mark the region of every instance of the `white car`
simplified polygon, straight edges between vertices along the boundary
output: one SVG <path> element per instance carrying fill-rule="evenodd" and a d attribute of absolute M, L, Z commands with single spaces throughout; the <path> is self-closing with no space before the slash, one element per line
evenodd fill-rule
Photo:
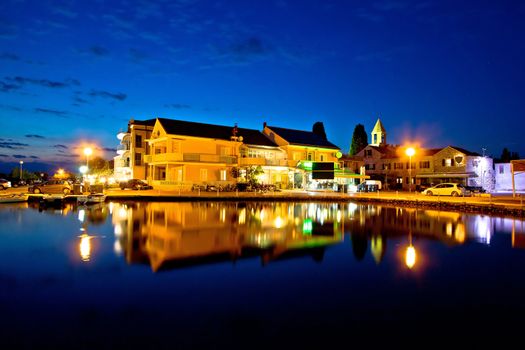
<path fill-rule="evenodd" d="M 454 183 L 442 183 L 424 190 L 421 193 L 428 196 L 437 195 L 460 196 L 468 195 L 469 193 L 463 185 Z"/>
<path fill-rule="evenodd" d="M 5 179 L 0 179 L 0 190 L 4 190 L 11 187 L 11 182 Z"/>

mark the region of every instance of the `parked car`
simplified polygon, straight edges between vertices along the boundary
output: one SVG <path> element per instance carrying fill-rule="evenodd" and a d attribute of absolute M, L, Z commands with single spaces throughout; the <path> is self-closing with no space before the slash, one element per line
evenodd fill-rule
<path fill-rule="evenodd" d="M 45 182 L 37 184 L 32 185 L 28 187 L 28 192 L 38 194 L 42 193 L 43 194 L 57 194 L 61 193 L 67 195 L 73 191 L 73 187 L 68 181 L 64 180 L 50 180 Z"/>
<path fill-rule="evenodd" d="M 130 179 L 119 184 L 121 190 L 123 190 L 127 188 L 134 190 L 144 190 L 153 189 L 153 187 L 142 180 L 138 179 Z"/>
<path fill-rule="evenodd" d="M 17 187 L 21 186 L 25 186 L 27 185 L 26 181 L 22 180 L 16 180 L 18 181 L 13 180 L 12 183 L 12 187 L 16 188 Z"/>
<path fill-rule="evenodd" d="M 375 192 L 379 191 L 380 188 L 378 184 L 374 184 L 374 183 L 371 184 L 364 182 L 357 186 L 357 192 Z"/>
<path fill-rule="evenodd" d="M 0 190 L 6 190 L 6 189 L 11 187 L 11 182 L 5 179 L 0 179 Z"/>
<path fill-rule="evenodd" d="M 442 183 L 429 188 L 428 188 L 421 192 L 422 194 L 430 196 L 435 195 L 439 195 L 460 196 L 469 195 L 470 193 L 463 185 L 455 183 Z"/>

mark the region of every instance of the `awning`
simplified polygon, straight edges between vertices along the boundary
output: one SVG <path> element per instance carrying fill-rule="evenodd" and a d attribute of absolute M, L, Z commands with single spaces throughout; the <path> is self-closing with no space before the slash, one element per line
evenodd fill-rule
<path fill-rule="evenodd" d="M 419 174 L 414 177 L 418 178 L 466 178 L 477 177 L 477 174 L 473 173 L 439 173 L 435 174 Z"/>

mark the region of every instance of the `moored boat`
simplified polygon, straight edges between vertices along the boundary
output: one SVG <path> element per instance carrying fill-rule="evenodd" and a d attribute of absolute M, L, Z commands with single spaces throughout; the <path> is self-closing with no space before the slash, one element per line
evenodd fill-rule
<path fill-rule="evenodd" d="M 28 195 L 24 194 L 12 194 L 10 195 L 1 195 L 0 198 L 0 203 L 10 203 L 27 202 L 28 199 Z"/>
<path fill-rule="evenodd" d="M 77 202 L 80 204 L 91 204 L 102 203 L 106 200 L 106 195 L 102 194 L 91 194 L 87 195 L 82 195 L 77 197 Z"/>

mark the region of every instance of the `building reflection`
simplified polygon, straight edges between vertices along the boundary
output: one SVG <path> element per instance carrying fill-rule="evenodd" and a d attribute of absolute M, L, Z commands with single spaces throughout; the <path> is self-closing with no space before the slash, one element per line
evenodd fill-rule
<path fill-rule="evenodd" d="M 260 257 L 262 265 L 274 261 L 301 256 L 309 256 L 316 261 L 322 261 L 326 247 L 343 241 L 343 227 L 341 221 L 341 205 L 294 203 L 228 203 L 198 202 L 190 203 L 140 203 L 111 204 L 112 220 L 116 240 L 115 247 L 124 254 L 128 263 L 149 263 L 153 271 L 223 261 L 232 261 L 252 257 Z"/>
<path fill-rule="evenodd" d="M 403 240 L 403 265 L 410 269 L 416 268 L 420 257 L 426 258 L 417 245 L 424 240 L 436 241 L 449 246 L 461 245 L 469 242 L 489 245 L 496 231 L 512 234 L 512 247 L 525 247 L 524 221 L 463 213 L 410 208 L 386 207 L 371 205 L 312 203 L 277 203 L 245 202 L 233 203 L 224 202 L 152 203 L 135 202 L 131 203 L 110 203 L 109 208 L 115 236 L 114 252 L 125 256 L 128 263 L 140 263 L 149 264 L 153 271 L 224 261 L 234 262 L 239 259 L 259 257 L 263 265 L 285 259 L 307 256 L 316 261 L 322 261 L 327 247 L 342 242 L 345 235 L 350 239 L 353 255 L 357 261 L 364 260 L 368 250 L 376 264 L 380 264 L 386 255 L 389 240 Z M 399 244 L 394 242 L 393 247 Z"/>

